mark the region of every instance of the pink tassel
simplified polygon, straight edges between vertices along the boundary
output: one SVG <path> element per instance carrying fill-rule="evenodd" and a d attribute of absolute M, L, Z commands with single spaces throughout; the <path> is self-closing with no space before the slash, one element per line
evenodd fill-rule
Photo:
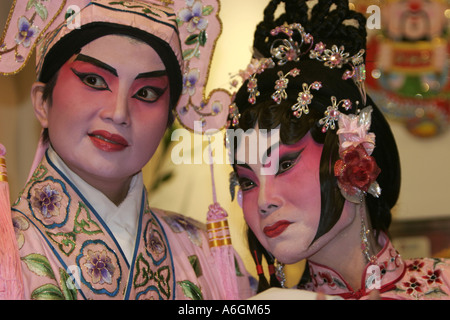
<path fill-rule="evenodd" d="M 209 209 L 207 215 L 207 228 L 209 244 L 213 256 L 219 272 L 224 290 L 225 290 L 225 299 L 230 300 L 240 300 L 237 282 L 237 278 L 235 264 L 234 249 L 231 242 L 231 237 L 229 229 L 227 217 L 228 215 L 224 209 L 220 205 L 217 201 L 215 186 L 213 164 L 212 153 L 209 139 L 209 155 L 211 176 L 213 193 L 213 204 L 209 206 Z"/>
<path fill-rule="evenodd" d="M 0 144 L 0 300 L 20 300 L 24 298 L 23 293 L 23 287 L 20 257 L 19 258 L 17 242 L 11 218 L 11 213 L 9 187 L 7 177 L 5 157 L 6 150 L 3 145 Z"/>
<path fill-rule="evenodd" d="M 231 243 L 231 238 L 227 218 L 227 214 L 223 208 L 222 209 L 217 202 L 209 206 L 209 209 L 207 217 L 207 227 L 209 244 L 213 256 L 218 267 L 219 274 L 221 277 L 223 287 L 225 291 L 225 299 L 230 300 L 235 300 L 240 299 L 238 289 L 236 272 L 235 267 L 234 249 Z"/>

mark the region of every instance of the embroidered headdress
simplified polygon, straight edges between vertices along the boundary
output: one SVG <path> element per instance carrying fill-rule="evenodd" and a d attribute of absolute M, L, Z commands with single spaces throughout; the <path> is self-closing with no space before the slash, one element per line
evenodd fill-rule
<path fill-rule="evenodd" d="M 174 10 L 168 7 L 143 1 L 137 2 L 97 0 L 45 1 L 29 0 L 31 1 L 16 1 L 8 19 L 7 31 L 0 44 L 0 73 L 5 74 L 10 74 L 18 72 L 30 58 L 36 47 L 36 72 L 38 80 L 46 83 L 68 59 L 82 47 L 95 39 L 110 34 L 122 34 L 137 38 L 147 43 L 156 50 L 164 63 L 168 73 L 171 86 L 171 98 L 172 104 L 176 103 L 181 92 L 181 80 L 182 56 Z"/>

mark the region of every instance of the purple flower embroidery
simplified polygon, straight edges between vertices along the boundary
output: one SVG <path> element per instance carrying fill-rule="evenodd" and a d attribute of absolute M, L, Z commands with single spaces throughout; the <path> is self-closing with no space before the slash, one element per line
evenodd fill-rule
<path fill-rule="evenodd" d="M 195 68 L 194 69 L 190 69 L 188 73 L 183 75 L 183 94 L 189 93 L 190 96 L 193 96 L 195 93 L 195 86 L 199 78 L 199 69 Z"/>
<path fill-rule="evenodd" d="M 212 111 L 214 115 L 220 113 L 222 109 L 222 104 L 218 101 L 214 101 L 212 105 Z"/>
<path fill-rule="evenodd" d="M 109 256 L 107 255 L 106 250 L 99 252 L 98 251 L 94 252 L 92 250 L 88 250 L 88 254 L 87 261 L 84 265 L 87 269 L 88 272 L 92 279 L 92 283 L 97 284 L 97 283 L 101 284 L 105 283 L 112 284 L 112 278 L 115 269 Z"/>
<path fill-rule="evenodd" d="M 50 218 L 59 214 L 59 209 L 62 198 L 59 194 L 58 191 L 51 188 L 50 183 L 41 189 L 36 190 L 32 200 L 32 206 L 40 211 L 44 218 Z"/>
<path fill-rule="evenodd" d="M 23 16 L 19 19 L 18 24 L 18 30 L 19 30 L 16 36 L 15 40 L 17 44 L 21 44 L 26 48 L 30 46 L 31 42 L 31 38 L 36 37 L 39 31 L 38 27 L 36 26 L 32 26 L 30 22 L 26 17 Z"/>
<path fill-rule="evenodd" d="M 149 235 L 148 248 L 149 248 L 151 252 L 153 252 L 157 254 L 161 254 L 164 252 L 165 248 L 164 244 L 163 243 L 160 238 L 159 234 L 152 230 Z"/>
<path fill-rule="evenodd" d="M 196 29 L 201 30 L 205 30 L 208 24 L 208 20 L 203 17 L 203 7 L 202 2 L 198 1 L 189 0 L 185 2 L 188 4 L 189 8 L 183 8 L 179 13 L 179 17 L 181 21 L 188 23 L 187 30 L 191 33 L 195 31 Z"/>
<path fill-rule="evenodd" d="M 12 221 L 16 238 L 18 244 L 18 248 L 21 249 L 23 246 L 25 242 L 25 236 L 23 232 L 24 231 L 26 231 L 29 227 L 29 223 L 24 217 L 18 216 L 13 216 Z"/>

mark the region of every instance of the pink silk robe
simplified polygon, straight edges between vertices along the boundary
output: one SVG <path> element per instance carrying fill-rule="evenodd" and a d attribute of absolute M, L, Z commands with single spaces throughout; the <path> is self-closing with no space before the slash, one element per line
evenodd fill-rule
<path fill-rule="evenodd" d="M 114 236 L 95 210 L 77 189 L 51 161 L 46 155 L 12 208 L 13 222 L 18 242 L 22 265 L 25 299 L 211 299 L 221 299 L 225 297 L 208 244 L 206 232 L 183 216 L 149 208 L 144 187 L 134 254 L 132 262 L 127 260 Z M 249 278 L 239 257 L 235 253 L 236 269 L 241 299 L 249 297 L 251 293 Z"/>

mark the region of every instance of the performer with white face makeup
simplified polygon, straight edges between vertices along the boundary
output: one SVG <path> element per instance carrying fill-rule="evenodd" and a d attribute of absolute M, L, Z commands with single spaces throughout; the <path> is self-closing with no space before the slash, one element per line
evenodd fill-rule
<path fill-rule="evenodd" d="M 99 1 L 71 1 L 80 7 L 80 25 L 71 29 L 66 19 L 49 29 L 37 46 L 37 82 L 32 86 L 31 93 L 34 111 L 44 130 L 30 179 L 12 208 L 12 219 L 18 243 L 23 279 L 23 299 L 210 299 L 247 298 L 251 293 L 248 278 L 242 263 L 237 255 L 236 283 L 239 291 L 231 294 L 224 289 L 216 262 L 211 254 L 205 230 L 183 216 L 149 207 L 141 169 L 152 157 L 173 117 L 172 111 L 181 95 L 183 63 L 175 12 L 169 7 L 146 2 Z M 21 38 L 31 36 L 31 27 L 43 10 L 57 10 L 63 2 L 50 1 L 26 22 L 20 17 Z M 18 54 L 23 47 L 3 47 L 3 56 Z M 26 1 L 13 7 L 13 12 L 25 10 Z"/>
<path fill-rule="evenodd" d="M 264 19 L 256 28 L 254 42 L 254 57 L 259 59 L 259 67 L 243 84 L 236 94 L 234 120 L 235 127 L 245 130 L 270 130 L 279 132 L 279 143 L 258 142 L 259 145 L 268 145 L 268 159 L 264 163 L 250 161 L 249 148 L 237 140 L 233 142 L 236 160 L 234 167 L 241 191 L 244 216 L 248 226 L 249 249 L 254 257 L 260 279 L 258 292 L 264 292 L 267 288 L 284 286 L 283 265 L 307 260 L 305 271 L 297 288 L 341 297 L 345 299 L 369 299 L 374 291 L 383 299 L 450 299 L 450 265 L 447 260 L 426 258 L 404 261 L 389 240 L 388 233 L 392 209 L 396 203 L 400 189 L 400 163 L 396 144 L 388 123 L 364 89 L 365 72 L 364 59 L 366 38 L 365 19 L 362 14 L 349 10 L 348 1 L 320 1 L 316 4 L 306 1 L 283 1 L 286 9 L 278 18 L 274 18 L 274 12 L 281 1 L 270 1 L 264 12 Z M 278 169 L 269 175 L 261 170 L 272 161 L 277 161 Z M 271 278 L 268 282 L 264 274 L 262 259 L 267 261 Z M 255 134 L 262 140 L 266 135 Z"/>

